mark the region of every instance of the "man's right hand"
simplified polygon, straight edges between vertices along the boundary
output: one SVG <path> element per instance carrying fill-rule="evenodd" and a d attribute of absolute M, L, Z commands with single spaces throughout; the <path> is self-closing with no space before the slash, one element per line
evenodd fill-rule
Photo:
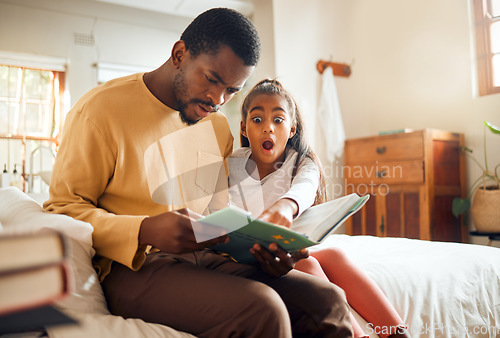
<path fill-rule="evenodd" d="M 139 243 L 142 245 L 150 245 L 166 253 L 178 254 L 200 250 L 207 248 L 220 243 L 226 242 L 229 238 L 225 235 L 203 242 L 197 243 L 193 230 L 192 223 L 201 216 L 186 209 L 180 209 L 180 210 L 163 213 L 156 216 L 148 217 L 142 221 L 139 233 Z"/>

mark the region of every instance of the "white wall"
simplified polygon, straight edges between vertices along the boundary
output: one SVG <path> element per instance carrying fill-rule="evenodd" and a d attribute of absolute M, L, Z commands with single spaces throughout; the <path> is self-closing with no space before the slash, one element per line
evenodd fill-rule
<path fill-rule="evenodd" d="M 276 59 L 274 25 L 274 6 L 273 1 L 265 0 L 253 0 L 254 6 L 259 9 L 254 12 L 251 17 L 259 33 L 261 41 L 261 57 L 258 65 L 244 87 L 228 104 L 224 106 L 222 110 L 228 118 L 231 131 L 235 139 L 234 144 L 234 148 L 239 148 L 240 144 L 239 135 L 241 116 L 241 107 L 242 101 L 248 91 L 259 81 L 265 78 L 274 78 L 276 73 Z"/>
<path fill-rule="evenodd" d="M 191 19 L 173 17 L 168 15 L 126 8 L 88 0 L 0 0 L 0 52 L 18 53 L 36 56 L 46 56 L 66 59 L 67 69 L 66 85 L 71 98 L 66 111 L 75 103 L 78 98 L 97 84 L 95 64 L 100 62 L 143 67 L 147 69 L 155 69 L 168 59 L 173 44 Z M 9 171 L 13 171 L 14 163 L 18 164 L 17 169 L 20 170 L 21 158 L 21 142 L 0 140 L 0 164 L 3 170 L 4 163 L 8 164 Z M 95 46 L 75 44 L 74 33 L 95 34 Z M 29 142 L 26 155 L 28 161 L 33 145 Z"/>
<path fill-rule="evenodd" d="M 0 50 L 65 58 L 67 62 L 68 72 L 68 81 L 72 104 L 83 94 L 96 85 L 96 70 L 93 65 L 99 62 L 114 63 L 147 67 L 153 69 L 159 66 L 169 57 L 172 44 L 177 40 L 185 25 L 189 23 L 188 19 L 176 18 L 163 14 L 131 9 L 88 0 L 1 0 L 0 5 Z M 74 33 L 95 34 L 95 46 L 84 46 L 75 44 Z"/>
<path fill-rule="evenodd" d="M 470 0 L 309 0 L 306 7 L 301 0 L 275 0 L 275 28 L 277 73 L 307 106 L 312 121 L 316 107 L 319 75 L 314 66 L 317 60 L 333 57 L 333 61 L 350 63 L 354 60 L 350 78 L 336 78 L 347 138 L 375 135 L 380 131 L 404 128 L 436 128 L 465 133 L 467 145 L 481 155 L 483 140 L 482 120 L 488 120 L 500 126 L 500 94 L 477 97 L 475 93 L 474 62 L 474 43 L 471 39 Z M 500 136 L 489 133 L 487 137 L 488 154 L 491 165 L 500 163 Z M 472 161 L 467 161 L 469 179 L 477 177 L 479 171 Z"/>
<path fill-rule="evenodd" d="M 314 134 L 320 75 L 316 70 L 316 62 L 321 59 L 352 63 L 352 74 L 349 78 L 337 77 L 336 80 L 347 138 L 373 135 L 383 130 L 406 128 L 438 128 L 465 133 L 467 146 L 479 151 L 482 145 L 482 120 L 488 120 L 500 126 L 500 94 L 478 97 L 474 93 L 474 52 L 471 37 L 470 0 L 308 0 L 254 0 L 255 10 L 253 17 L 263 41 L 263 57 L 248 86 L 265 77 L 277 77 L 294 93 L 305 113 L 312 143 Z M 72 102 L 95 85 L 95 62 L 105 62 L 134 65 L 155 68 L 168 58 L 172 44 L 190 20 L 87 0 L 0 0 L 0 50 L 66 58 L 68 62 L 68 82 Z M 488 134 L 488 147 L 490 163 L 500 163 L 499 136 Z M 74 32 L 95 33 L 96 47 L 74 45 Z M 235 99 L 231 106 L 226 107 L 236 140 L 239 121 L 239 101 Z M 469 177 L 477 177 L 478 171 L 472 162 L 468 162 Z"/>

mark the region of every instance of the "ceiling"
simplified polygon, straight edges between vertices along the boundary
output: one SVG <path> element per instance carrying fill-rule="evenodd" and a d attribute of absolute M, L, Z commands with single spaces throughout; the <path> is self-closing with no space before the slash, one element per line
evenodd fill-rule
<path fill-rule="evenodd" d="M 194 18 L 199 14 L 211 8 L 218 7 L 225 7 L 234 9 L 247 16 L 252 14 L 254 7 L 251 0 L 93 0 L 107 3 L 129 7 L 156 12 L 190 18 Z"/>

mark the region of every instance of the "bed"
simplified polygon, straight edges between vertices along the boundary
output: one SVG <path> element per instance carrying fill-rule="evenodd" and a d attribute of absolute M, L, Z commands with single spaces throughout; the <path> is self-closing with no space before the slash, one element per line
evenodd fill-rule
<path fill-rule="evenodd" d="M 366 236 L 332 235 L 320 246 L 337 246 L 343 249 L 381 288 L 409 326 L 410 337 L 500 337 L 500 249 L 491 247 L 468 244 L 431 242 L 399 238 L 382 238 Z M 139 319 L 126 319 L 112 315 L 108 312 L 103 294 L 91 264 L 91 258 L 94 253 L 91 240 L 92 227 L 88 224 L 63 215 L 45 214 L 39 203 L 43 200 L 43 196 L 30 197 L 15 187 L 0 189 L 0 231 L 9 232 L 39 231 L 45 228 L 51 228 L 62 232 L 68 236 L 72 242 L 70 260 L 74 276 L 74 290 L 68 297 L 57 303 L 58 307 L 78 321 L 80 325 L 49 328 L 46 332 L 50 338 L 95 337 L 194 337 L 189 334 L 162 325 L 147 323 Z M 376 332 L 371 332 L 363 318 L 355 314 L 356 319 L 371 337 L 377 337 Z"/>

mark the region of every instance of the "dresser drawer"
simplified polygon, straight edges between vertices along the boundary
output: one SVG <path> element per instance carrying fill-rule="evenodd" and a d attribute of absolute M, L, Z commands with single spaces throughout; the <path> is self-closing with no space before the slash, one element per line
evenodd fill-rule
<path fill-rule="evenodd" d="M 468 228 L 462 225 L 463 219 L 456 218 L 452 212 L 452 203 L 455 197 L 466 197 L 465 155 L 459 149 L 464 146 L 464 135 L 442 130 L 427 129 L 421 130 L 351 139 L 346 140 L 345 144 L 343 173 L 346 193 L 370 194 L 372 196 L 364 207 L 357 213 L 345 221 L 346 235 L 367 235 L 416 238 L 424 240 L 447 241 L 461 241 L 467 243 Z"/>
<path fill-rule="evenodd" d="M 345 144 L 345 158 L 346 164 L 359 163 L 359 162 L 368 163 L 379 161 L 389 161 L 415 159 L 423 159 L 424 155 L 424 142 L 422 133 L 404 133 L 400 134 L 347 140 Z"/>
<path fill-rule="evenodd" d="M 421 160 L 411 160 L 407 161 L 376 161 L 376 163 L 344 165 L 344 174 L 347 184 L 366 184 L 370 185 L 391 184 L 418 184 L 424 182 L 424 162 Z"/>

